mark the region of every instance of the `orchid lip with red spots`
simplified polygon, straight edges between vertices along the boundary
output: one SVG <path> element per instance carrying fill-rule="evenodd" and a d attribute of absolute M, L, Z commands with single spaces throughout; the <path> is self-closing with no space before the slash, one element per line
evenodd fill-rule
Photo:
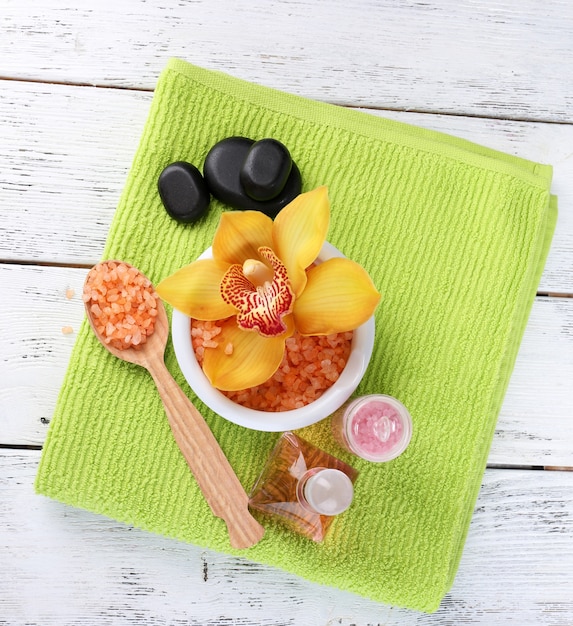
<path fill-rule="evenodd" d="M 265 337 L 274 337 L 287 332 L 287 326 L 282 318 L 292 311 L 294 296 L 285 266 L 281 262 L 270 247 L 260 247 L 258 251 L 261 257 L 270 263 L 274 271 L 271 280 L 263 280 L 262 284 L 254 284 L 244 273 L 243 267 L 237 264 L 231 265 L 221 282 L 220 289 L 223 300 L 238 309 L 237 320 L 239 327 L 245 330 L 255 330 Z"/>

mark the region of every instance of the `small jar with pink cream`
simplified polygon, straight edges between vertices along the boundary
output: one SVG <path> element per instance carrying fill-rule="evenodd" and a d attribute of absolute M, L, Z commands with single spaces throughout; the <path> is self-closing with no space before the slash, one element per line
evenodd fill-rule
<path fill-rule="evenodd" d="M 341 446 L 350 452 L 364 459 L 375 462 L 385 462 L 394 459 L 404 452 L 410 442 L 412 434 L 412 419 L 409 412 L 401 402 L 391 396 L 380 394 L 373 394 L 360 397 L 350 401 L 335 413 L 332 418 L 332 430 L 334 437 Z"/>

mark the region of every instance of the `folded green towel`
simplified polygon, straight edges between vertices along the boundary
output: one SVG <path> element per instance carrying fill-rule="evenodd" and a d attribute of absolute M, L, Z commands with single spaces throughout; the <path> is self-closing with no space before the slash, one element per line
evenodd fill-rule
<path fill-rule="evenodd" d="M 160 77 L 144 132 L 109 234 L 104 256 L 134 263 L 156 283 L 190 261 L 210 245 L 223 205 L 213 200 L 207 217 L 194 225 L 182 225 L 168 218 L 156 190 L 159 173 L 170 161 L 187 160 L 201 168 L 208 150 L 219 140 L 234 135 L 277 138 L 288 147 L 303 176 L 304 191 L 327 184 L 332 208 L 328 241 L 366 268 L 383 296 L 376 313 L 376 340 L 372 362 L 357 393 L 381 392 L 397 397 L 410 409 L 414 424 L 412 443 L 400 458 L 385 464 L 372 464 L 342 452 L 331 437 L 329 419 L 300 431 L 300 435 L 359 469 L 354 503 L 348 511 L 336 518 L 324 543 L 315 544 L 270 521 L 263 541 L 240 555 L 284 569 L 308 579 L 395 605 L 432 612 L 451 586 L 459 562 L 501 404 L 550 243 L 556 217 L 556 200 L 550 196 L 551 168 L 487 149 L 457 138 L 278 92 L 173 59 Z M 162 534 L 219 551 L 232 552 L 224 523 L 213 517 L 173 439 L 152 379 L 145 370 L 117 360 L 101 347 L 85 322 L 78 336 L 43 453 L 36 484 L 38 493 Z M 204 415 L 248 492 L 278 437 L 274 434 L 251 431 L 229 423 L 207 410 L 185 384 L 170 345 L 166 355 L 167 365 Z"/>

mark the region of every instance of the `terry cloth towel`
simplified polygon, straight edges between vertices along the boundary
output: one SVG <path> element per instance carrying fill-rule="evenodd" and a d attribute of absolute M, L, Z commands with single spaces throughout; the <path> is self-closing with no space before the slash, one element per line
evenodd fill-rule
<path fill-rule="evenodd" d="M 331 438 L 329 419 L 298 432 L 301 436 L 354 466 L 359 472 L 353 506 L 334 521 L 324 542 L 317 545 L 272 521 L 265 521 L 266 535 L 258 545 L 237 554 L 258 562 L 273 565 L 315 582 L 344 589 L 388 604 L 433 612 L 451 586 L 460 559 L 501 404 L 549 246 L 556 217 L 556 203 L 550 194 L 551 168 L 487 149 L 463 140 L 324 103 L 313 102 L 172 59 L 160 77 L 137 153 L 111 226 L 103 257 L 125 260 L 140 268 L 155 284 L 195 258 L 210 245 L 224 205 L 213 200 L 207 216 L 194 225 L 183 225 L 167 217 L 156 188 L 159 174 L 168 163 L 184 159 L 201 168 L 208 150 L 218 141 L 230 136 L 279 139 L 288 147 L 303 176 L 303 191 L 327 184 L 331 201 L 330 242 L 367 269 L 383 297 L 376 313 L 376 338 L 372 361 L 357 393 L 385 393 L 399 398 L 410 410 L 414 423 L 412 443 L 400 458 L 384 464 L 373 464 L 344 453 Z M 36 486 L 39 493 L 148 530 L 214 550 L 232 553 L 223 521 L 213 517 L 173 439 L 158 395 L 147 371 L 109 356 L 84 322 L 76 342 L 39 467 Z M 226 422 L 200 403 L 185 383 L 170 345 L 165 358 L 168 367 L 202 412 L 247 491 L 252 487 L 279 435 L 249 430 Z"/>

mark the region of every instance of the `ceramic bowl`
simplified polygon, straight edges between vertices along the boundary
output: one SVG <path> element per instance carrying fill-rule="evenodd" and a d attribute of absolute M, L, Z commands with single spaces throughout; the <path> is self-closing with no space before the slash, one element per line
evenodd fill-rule
<path fill-rule="evenodd" d="M 279 412 L 267 412 L 244 407 L 232 401 L 211 385 L 197 361 L 193 350 L 190 329 L 190 318 L 177 310 L 173 310 L 172 319 L 172 338 L 177 361 L 186 380 L 198 397 L 214 412 L 231 422 L 250 429 L 271 432 L 283 432 L 308 426 L 329 416 L 344 404 L 359 384 L 369 363 L 374 345 L 375 329 L 373 316 L 354 331 L 350 355 L 345 368 L 336 382 L 316 400 L 302 408 Z M 343 257 L 342 253 L 329 243 L 325 243 L 319 255 L 319 260 L 324 261 L 333 257 Z M 209 247 L 199 258 L 209 258 L 212 252 Z"/>

